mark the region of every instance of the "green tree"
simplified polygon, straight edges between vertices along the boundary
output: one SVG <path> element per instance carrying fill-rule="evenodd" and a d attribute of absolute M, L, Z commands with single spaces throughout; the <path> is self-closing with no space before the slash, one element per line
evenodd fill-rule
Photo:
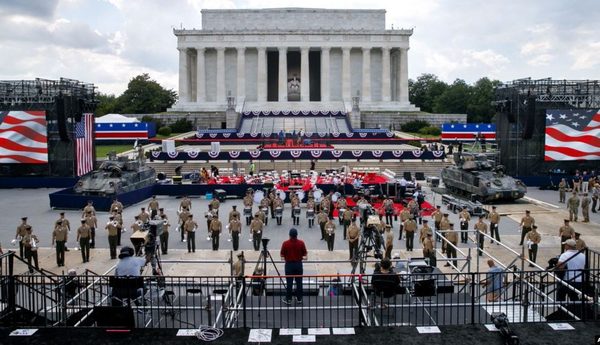
<path fill-rule="evenodd" d="M 98 103 L 94 114 L 98 117 L 111 113 L 114 113 L 117 103 L 117 97 L 112 94 L 106 94 L 98 93 L 96 96 Z"/>
<path fill-rule="evenodd" d="M 176 102 L 177 96 L 176 92 L 171 89 L 165 89 L 154 80 L 151 80 L 149 74 L 145 73 L 132 78 L 128 84 L 128 88 L 122 95 L 118 97 L 115 110 L 121 113 L 130 114 L 150 113 L 163 112 Z"/>
<path fill-rule="evenodd" d="M 497 80 L 491 80 L 486 77 L 480 79 L 473 85 L 471 95 L 467 107 L 468 122 L 480 122 L 487 123 L 491 121 L 495 113 L 495 109 L 491 104 L 494 98 L 494 88 L 501 82 Z"/>
<path fill-rule="evenodd" d="M 467 107 L 469 103 L 471 94 L 471 87 L 463 79 L 456 79 L 444 92 L 435 98 L 434 103 L 433 112 L 438 113 L 456 113 L 465 114 L 467 111 Z"/>
<path fill-rule="evenodd" d="M 448 87 L 446 83 L 438 79 L 437 75 L 431 74 L 423 74 L 418 77 L 416 81 L 409 80 L 409 98 L 411 102 L 421 109 L 421 111 L 428 112 L 433 112 L 435 99 L 440 95 L 445 92 Z"/>

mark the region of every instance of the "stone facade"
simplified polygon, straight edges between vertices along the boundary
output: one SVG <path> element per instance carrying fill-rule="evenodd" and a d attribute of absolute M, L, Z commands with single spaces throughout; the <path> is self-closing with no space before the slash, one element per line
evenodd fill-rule
<path fill-rule="evenodd" d="M 385 30 L 385 10 L 340 10 L 285 8 L 260 10 L 202 10 L 202 30 L 173 30 L 178 39 L 179 61 L 179 101 L 169 110 L 185 112 L 222 112 L 226 109 L 228 95 L 235 98 L 237 112 L 242 112 L 248 106 L 255 109 L 257 104 L 275 110 L 289 110 L 290 104 L 296 100 L 310 108 L 312 103 L 320 103 L 319 107 L 342 107 L 341 111 L 351 112 L 352 98 L 359 95 L 361 111 L 418 111 L 408 100 L 408 58 L 409 40 L 413 30 Z M 319 71 L 316 75 L 308 71 Z"/>

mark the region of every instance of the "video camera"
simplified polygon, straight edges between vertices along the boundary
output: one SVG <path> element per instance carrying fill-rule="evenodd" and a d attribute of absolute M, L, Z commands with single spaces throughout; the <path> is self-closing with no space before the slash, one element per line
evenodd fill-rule
<path fill-rule="evenodd" d="M 518 336 L 510 329 L 507 316 L 504 312 L 499 314 L 492 314 L 491 319 L 496 328 L 499 330 L 505 341 L 505 344 L 510 345 L 518 345 L 520 342 Z"/>

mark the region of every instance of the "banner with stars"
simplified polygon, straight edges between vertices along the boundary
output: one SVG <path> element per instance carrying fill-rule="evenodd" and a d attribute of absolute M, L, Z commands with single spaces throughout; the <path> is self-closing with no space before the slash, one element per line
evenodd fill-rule
<path fill-rule="evenodd" d="M 448 123 L 442 125 L 441 139 L 445 141 L 475 141 L 479 137 L 483 136 L 487 140 L 496 141 L 496 128 L 495 124 L 476 124 L 472 123 L 466 124 Z"/>
<path fill-rule="evenodd" d="M 545 161 L 600 160 L 600 110 L 582 109 L 561 110 L 549 109 L 546 113 L 545 148 Z"/>

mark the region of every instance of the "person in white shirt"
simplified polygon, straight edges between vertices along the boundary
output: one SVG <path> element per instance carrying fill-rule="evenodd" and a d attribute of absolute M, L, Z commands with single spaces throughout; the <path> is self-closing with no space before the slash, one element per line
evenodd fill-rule
<path fill-rule="evenodd" d="M 585 265 L 585 255 L 576 250 L 577 242 L 573 239 L 569 239 L 562 243 L 565 245 L 565 252 L 561 254 L 558 260 L 557 269 L 563 269 L 565 273 L 563 280 L 571 286 L 560 284 L 557 293 L 557 301 L 565 301 L 566 295 L 569 295 L 569 299 L 572 301 L 578 301 L 579 299 L 578 293 L 572 290 L 572 288 L 582 291 Z"/>

